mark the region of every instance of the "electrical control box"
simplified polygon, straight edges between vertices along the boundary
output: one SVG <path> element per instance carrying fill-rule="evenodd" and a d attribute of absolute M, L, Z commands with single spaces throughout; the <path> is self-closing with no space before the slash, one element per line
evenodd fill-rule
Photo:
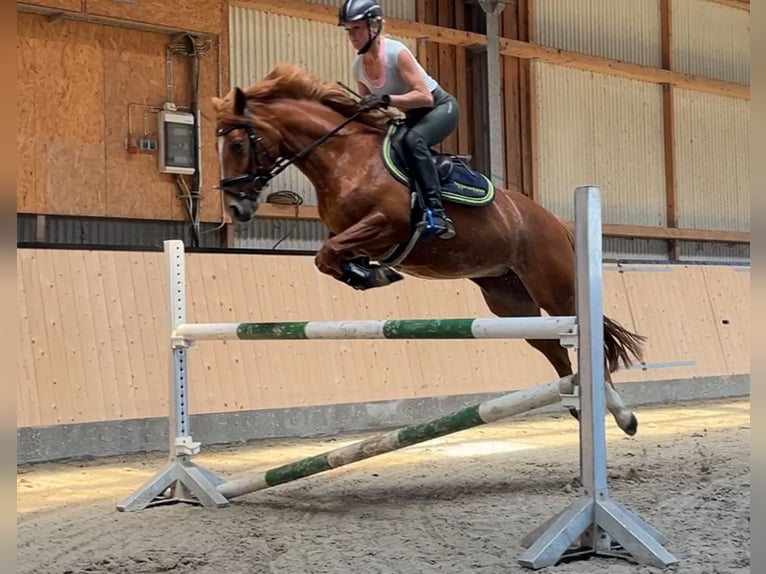
<path fill-rule="evenodd" d="M 158 113 L 159 154 L 159 171 L 163 173 L 186 174 L 194 174 L 196 170 L 195 153 L 195 133 L 194 116 L 190 113 L 164 109 Z"/>

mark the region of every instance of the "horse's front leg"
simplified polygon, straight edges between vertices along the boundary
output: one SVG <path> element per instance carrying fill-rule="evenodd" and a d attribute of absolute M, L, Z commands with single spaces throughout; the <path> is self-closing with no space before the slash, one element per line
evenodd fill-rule
<path fill-rule="evenodd" d="M 386 247 L 393 242 L 396 232 L 388 217 L 379 211 L 370 214 L 340 233 L 330 235 L 315 256 L 315 264 L 319 270 L 357 289 L 365 289 L 387 285 L 401 279 L 401 275 L 392 269 L 370 266 L 368 258 L 362 257 L 354 257 L 355 252 L 362 252 Z"/>

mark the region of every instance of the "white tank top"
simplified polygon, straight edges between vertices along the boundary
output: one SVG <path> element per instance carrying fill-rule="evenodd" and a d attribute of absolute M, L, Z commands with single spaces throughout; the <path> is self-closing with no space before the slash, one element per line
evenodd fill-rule
<path fill-rule="evenodd" d="M 374 84 L 365 73 L 362 61 L 363 55 L 357 55 L 351 66 L 352 74 L 357 81 L 365 85 L 372 94 L 380 96 L 385 94 L 392 95 L 400 95 L 411 91 L 409 85 L 404 81 L 399 73 L 398 62 L 399 55 L 402 50 L 412 53 L 407 46 L 401 42 L 387 37 L 380 37 L 381 52 L 380 56 L 383 63 L 383 72 L 381 78 Z M 426 72 L 415 58 L 415 63 L 423 77 L 426 86 L 430 93 L 439 86 L 438 82 Z"/>

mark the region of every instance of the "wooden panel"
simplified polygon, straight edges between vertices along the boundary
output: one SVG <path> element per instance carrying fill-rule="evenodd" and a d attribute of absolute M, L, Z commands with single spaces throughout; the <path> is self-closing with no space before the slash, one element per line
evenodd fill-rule
<path fill-rule="evenodd" d="M 217 51 L 220 59 L 217 66 L 218 81 L 219 86 L 212 94 L 221 96 L 226 93 L 231 89 L 230 70 L 230 44 L 229 7 L 228 2 L 221 1 L 220 14 L 221 28 L 221 32 L 217 39 L 213 39 L 214 44 L 213 49 Z M 211 98 L 206 98 L 209 102 Z M 209 118 L 213 116 L 205 116 Z"/>
<path fill-rule="evenodd" d="M 501 83 L 502 107 L 504 116 L 505 168 L 505 182 L 508 187 L 521 188 L 522 179 L 521 145 L 520 90 L 519 59 L 502 55 L 501 60 Z M 517 10 L 517 2 L 510 2 L 501 13 L 500 22 L 500 34 L 504 37 L 517 38 L 518 33 Z"/>
<path fill-rule="evenodd" d="M 715 3 L 750 12 L 750 0 L 705 0 Z"/>
<path fill-rule="evenodd" d="M 677 202 L 676 181 L 676 158 L 674 106 L 674 89 L 672 85 L 665 85 L 662 91 L 664 159 L 666 203 L 666 223 L 668 227 L 674 228 L 678 226 L 678 220 L 676 206 Z M 671 0 L 660 0 L 660 4 L 662 67 L 669 70 L 673 69 L 671 32 L 673 28 L 672 17 Z M 668 241 L 668 257 L 671 261 L 678 259 L 678 241 Z"/>
<path fill-rule="evenodd" d="M 17 291 L 18 327 L 17 342 L 18 380 L 16 392 L 17 402 L 17 413 L 22 413 L 25 424 L 34 426 L 42 424 L 43 419 L 51 420 L 50 405 L 41 402 L 38 391 L 38 376 L 42 376 L 49 366 L 44 342 L 39 341 L 46 324 L 36 316 L 40 307 L 35 295 L 39 290 L 31 288 L 35 282 L 29 270 L 34 264 L 34 258 L 28 258 L 32 265 L 17 265 Z M 27 285 L 31 292 L 27 293 Z"/>
<path fill-rule="evenodd" d="M 74 12 L 82 12 L 83 0 L 25 0 L 23 3 L 27 5 L 48 8 L 57 9 Z"/>
<path fill-rule="evenodd" d="M 456 90 L 454 94 L 461 108 L 461 110 L 457 132 L 457 150 L 459 154 L 469 154 L 471 138 L 469 124 L 468 95 L 469 91 L 468 86 L 468 76 L 466 50 L 463 46 L 456 46 L 454 67 L 456 79 Z M 466 29 L 465 20 L 465 8 L 462 0 L 457 0 L 453 3 L 454 13 L 454 25 L 455 29 L 462 30 Z"/>
<path fill-rule="evenodd" d="M 538 187 L 538 170 L 537 153 L 538 137 L 537 130 L 538 120 L 536 115 L 537 109 L 537 102 L 536 79 L 534 73 L 534 68 L 530 60 L 524 60 L 520 65 L 520 74 L 522 78 L 521 95 L 524 106 L 522 110 L 522 141 L 524 145 L 522 150 L 524 167 L 523 174 L 522 191 L 532 199 L 536 199 L 536 194 Z M 524 37 L 530 42 L 535 42 L 534 32 L 535 0 L 520 0 L 520 8 L 519 25 Z"/>
<path fill-rule="evenodd" d="M 110 216 L 182 219 L 181 207 L 175 199 L 174 176 L 157 173 L 157 155 L 151 153 L 127 153 L 124 143 L 129 132 L 128 115 L 128 104 L 157 106 L 165 100 L 165 62 L 162 56 L 168 37 L 147 32 L 116 28 L 105 38 L 103 71 L 106 85 L 105 120 L 109 127 L 105 141 L 108 201 L 106 211 Z M 142 108 L 133 108 L 130 112 L 133 132 L 137 138 L 141 136 L 145 126 L 149 134 L 156 137 L 157 116 L 153 113 L 142 114 Z M 173 61 L 175 73 L 178 68 L 178 58 Z"/>
<path fill-rule="evenodd" d="M 215 130 L 215 115 L 211 95 L 223 94 L 221 87 L 229 83 L 228 61 L 228 48 L 221 49 L 222 61 L 218 62 L 218 45 L 219 39 L 213 39 L 209 52 L 200 58 L 199 95 L 198 105 L 200 110 L 201 120 L 202 177 L 201 186 L 202 201 L 200 214 L 202 221 L 215 222 L 221 222 L 222 218 L 221 193 L 213 187 L 219 183 L 220 171 L 217 153 Z M 185 83 L 180 84 L 184 94 L 188 93 L 188 77 Z M 226 70 L 222 74 L 221 69 Z"/>
<path fill-rule="evenodd" d="M 748 372 L 750 368 L 750 343 L 751 323 L 750 292 L 750 271 L 736 268 L 719 268 L 702 268 L 712 311 L 713 321 L 716 327 L 728 373 Z"/>
<path fill-rule="evenodd" d="M 423 48 L 420 55 L 421 62 L 431 75 L 436 78 L 445 89 L 455 96 L 460 107 L 460 117 L 457 129 L 437 148 L 445 152 L 465 154 L 475 154 L 470 124 L 472 109 L 469 86 L 471 82 L 465 47 L 461 45 L 440 42 L 434 38 L 423 41 Z M 452 30 L 467 30 L 464 0 L 451 1 L 445 0 L 418 0 L 416 13 L 418 21 L 431 25 L 437 25 L 441 28 Z"/>
<path fill-rule="evenodd" d="M 439 80 L 444 89 L 453 95 L 457 94 L 457 81 L 456 47 L 444 44 L 438 44 L 439 60 Z M 453 28 L 455 23 L 454 6 L 454 1 L 446 0 L 438 0 L 438 5 L 437 24 L 446 27 Z M 457 138 L 457 132 L 455 131 L 446 138 L 442 144 L 442 151 L 449 153 L 457 153 L 458 149 Z"/>
<path fill-rule="evenodd" d="M 66 20 L 49 23 L 43 15 L 18 14 L 18 104 L 19 129 L 17 133 L 18 169 L 17 211 L 34 213 L 187 220 L 186 212 L 178 198 L 173 176 L 158 173 L 156 153 L 128 153 L 124 147 L 128 132 L 128 105 L 135 104 L 158 107 L 165 101 L 166 70 L 165 55 L 168 36 L 161 34 Z M 202 221 L 221 221 L 220 195 L 212 189 L 218 175 L 215 147 L 211 96 L 219 93 L 218 50 L 215 44 L 200 57 L 199 102 L 202 118 Z M 190 104 L 188 59 L 176 55 L 173 60 L 174 102 L 181 106 Z M 141 108 L 132 108 L 133 131 L 139 136 L 144 133 L 144 114 Z M 146 131 L 156 138 L 157 115 L 149 112 L 146 116 Z"/>
<path fill-rule="evenodd" d="M 124 146 L 128 128 L 128 107 L 131 103 L 158 107 L 166 98 L 165 50 L 168 38 L 158 34 L 131 30 L 113 29 L 105 41 L 104 74 L 107 91 L 105 116 L 108 129 L 106 143 L 107 187 L 107 211 L 110 216 L 183 220 L 187 218 L 184 207 L 177 197 L 174 175 L 158 173 L 156 153 L 127 153 Z M 203 193 L 202 218 L 207 221 L 220 221 L 220 197 L 212 188 L 217 179 L 218 171 L 215 148 L 211 94 L 217 93 L 216 50 L 212 50 L 200 57 L 199 105 L 202 117 L 202 187 Z M 173 59 L 173 100 L 177 105 L 188 106 L 190 102 L 189 84 L 190 74 L 188 59 L 176 55 Z M 134 132 L 139 136 L 143 131 L 143 114 L 139 107 L 131 111 Z M 150 134 L 156 137 L 157 127 L 157 114 L 149 113 L 146 118 Z"/>
<path fill-rule="evenodd" d="M 168 2 L 164 0 L 143 0 L 133 3 L 110 0 L 86 0 L 86 11 L 91 14 L 116 18 L 137 22 L 161 25 L 194 32 L 205 32 L 217 34 L 221 31 L 221 0 L 177 0 L 173 2 Z"/>
<path fill-rule="evenodd" d="M 645 361 L 650 364 L 694 361 L 695 365 L 652 369 L 645 372 L 629 371 L 616 373 L 615 381 L 669 379 L 698 377 L 722 374 L 729 374 L 723 354 L 705 283 L 702 266 L 668 268 L 664 271 L 646 272 L 631 271 L 623 274 L 628 301 L 636 330 L 647 337 Z"/>
<path fill-rule="evenodd" d="M 425 59 L 420 62 L 430 75 L 441 83 L 441 69 L 440 46 L 437 42 L 430 41 L 425 42 Z M 424 22 L 431 24 L 437 24 L 439 16 L 439 0 L 424 0 Z M 443 147 L 443 143 L 434 147 L 441 152 Z"/>
<path fill-rule="evenodd" d="M 17 425 L 22 426 L 167 416 L 166 283 L 163 253 L 17 250 L 17 298 L 20 329 L 17 346 Z M 201 342 L 190 352 L 190 404 L 193 413 L 223 412 L 505 391 L 530 387 L 555 378 L 553 370 L 539 353 L 522 341 L 249 341 Z M 409 278 L 388 288 L 360 293 L 318 273 L 311 257 L 192 254 L 187 257 L 187 315 L 190 322 L 471 317 L 490 316 L 478 289 L 468 281 L 426 281 Z M 749 274 L 713 266 L 621 272 L 611 266 L 604 271 L 604 311 L 627 327 L 648 336 L 646 362 L 696 361 L 696 366 L 620 371 L 614 379 L 621 382 L 673 379 L 749 372 Z"/>
<path fill-rule="evenodd" d="M 18 15 L 17 24 L 17 59 L 16 104 L 17 138 L 16 207 L 19 212 L 34 212 L 44 206 L 37 184 L 36 169 L 36 132 L 37 114 L 35 100 L 39 84 L 38 76 L 42 74 L 42 66 L 36 63 L 35 57 L 36 47 L 39 42 L 36 38 L 35 26 L 42 19 L 34 19 L 24 15 Z"/>
<path fill-rule="evenodd" d="M 74 214 L 104 214 L 104 159 L 103 150 L 104 124 L 102 115 L 104 98 L 102 28 L 64 20 L 48 23 L 45 17 L 19 13 L 18 22 L 19 70 L 17 83 L 25 97 L 18 99 L 19 123 L 19 157 L 20 187 L 17 197 L 17 210 L 47 213 L 63 212 Z"/>

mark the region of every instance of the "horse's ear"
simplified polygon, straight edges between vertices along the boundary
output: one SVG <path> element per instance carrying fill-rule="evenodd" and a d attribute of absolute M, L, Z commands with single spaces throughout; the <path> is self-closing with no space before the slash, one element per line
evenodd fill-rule
<path fill-rule="evenodd" d="M 234 93 L 234 111 L 236 115 L 240 116 L 244 114 L 246 107 L 246 97 L 244 91 L 240 88 L 235 86 Z"/>
<path fill-rule="evenodd" d="M 212 96 L 211 99 L 212 104 L 215 110 L 218 111 L 222 107 L 223 101 L 222 99 L 216 96 Z"/>

